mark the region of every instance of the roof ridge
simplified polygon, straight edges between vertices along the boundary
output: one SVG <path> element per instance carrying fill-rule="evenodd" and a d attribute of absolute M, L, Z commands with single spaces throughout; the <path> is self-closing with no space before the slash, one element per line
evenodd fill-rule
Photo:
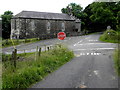
<path fill-rule="evenodd" d="M 31 12 L 42 13 L 46 13 L 57 14 L 62 14 L 69 15 L 64 13 L 60 13 L 50 12 L 46 12 L 34 11 L 30 11 L 24 10 L 20 12 Z"/>
<path fill-rule="evenodd" d="M 62 13 L 58 13 L 46 12 L 30 11 L 22 10 L 24 11 L 22 11 L 14 16 L 13 18 L 33 18 L 46 19 L 51 19 L 64 20 L 74 20 L 72 17 L 67 14 Z"/>

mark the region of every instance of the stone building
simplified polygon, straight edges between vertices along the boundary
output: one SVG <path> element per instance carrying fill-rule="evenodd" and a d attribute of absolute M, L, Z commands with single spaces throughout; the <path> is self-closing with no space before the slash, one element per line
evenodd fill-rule
<path fill-rule="evenodd" d="M 62 31 L 66 33 L 67 36 L 74 35 L 78 35 L 80 33 L 81 29 L 81 25 L 80 20 L 76 19 L 72 16 L 66 15 L 68 14 L 56 13 L 41 12 L 29 11 L 23 11 L 13 17 L 11 20 L 11 36 L 9 37 L 17 39 L 30 38 L 52 38 L 56 37 L 58 32 Z"/>
<path fill-rule="evenodd" d="M 0 17 L 0 37 L 2 37 L 2 19 Z"/>

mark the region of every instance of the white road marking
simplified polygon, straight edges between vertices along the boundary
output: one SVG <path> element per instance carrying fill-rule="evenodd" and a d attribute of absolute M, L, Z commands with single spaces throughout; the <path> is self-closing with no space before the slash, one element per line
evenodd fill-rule
<path fill-rule="evenodd" d="M 94 53 L 94 55 L 97 55 L 97 53 Z"/>
<path fill-rule="evenodd" d="M 74 44 L 74 46 L 75 46 L 83 41 L 84 40 L 80 40 L 80 41 Z"/>
<path fill-rule="evenodd" d="M 97 40 L 89 40 L 89 42 L 94 41 L 99 41 Z"/>
<path fill-rule="evenodd" d="M 93 53 L 90 54 L 93 55 Z"/>
<path fill-rule="evenodd" d="M 100 55 L 100 53 L 95 54 L 98 55 Z"/>
<path fill-rule="evenodd" d="M 89 43 L 79 44 L 78 42 L 78 45 L 88 45 L 99 44 L 112 44 L 110 43 Z"/>
<path fill-rule="evenodd" d="M 89 53 L 86 54 L 89 55 Z"/>
<path fill-rule="evenodd" d="M 86 55 L 100 55 L 102 53 L 81 53 L 79 54 L 75 54 L 76 57 L 78 57 Z"/>
<path fill-rule="evenodd" d="M 112 50 L 116 48 L 93 48 L 91 49 L 77 49 L 72 51 L 76 51 L 87 50 Z"/>

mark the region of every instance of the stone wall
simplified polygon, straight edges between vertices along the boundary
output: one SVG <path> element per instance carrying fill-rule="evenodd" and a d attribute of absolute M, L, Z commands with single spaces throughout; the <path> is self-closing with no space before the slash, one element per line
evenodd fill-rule
<path fill-rule="evenodd" d="M 2 37 L 2 20 L 0 20 L 0 37 Z"/>
<path fill-rule="evenodd" d="M 62 23 L 64 23 L 65 27 L 65 31 L 64 31 L 68 36 L 68 34 L 72 34 L 74 31 L 75 26 L 75 22 L 73 21 L 65 21 L 53 20 L 49 20 L 33 19 L 11 19 L 11 38 L 21 38 L 19 39 L 28 38 L 43 38 L 41 39 L 47 38 L 51 38 L 56 37 L 58 32 L 62 31 Z M 50 24 L 48 28 L 48 25 L 47 25 L 49 21 Z"/>

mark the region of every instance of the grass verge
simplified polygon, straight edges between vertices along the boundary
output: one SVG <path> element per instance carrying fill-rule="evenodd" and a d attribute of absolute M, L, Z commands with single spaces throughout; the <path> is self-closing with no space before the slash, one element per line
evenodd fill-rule
<path fill-rule="evenodd" d="M 119 48 L 115 50 L 114 55 L 114 65 L 117 73 L 120 77 L 120 48 Z"/>
<path fill-rule="evenodd" d="M 108 30 L 104 32 L 103 35 L 100 36 L 99 40 L 101 41 L 113 43 L 118 43 L 118 45 L 119 45 L 117 49 L 115 50 L 114 55 L 114 65 L 117 73 L 120 77 L 120 44 L 119 46 L 120 41 L 120 32 L 112 30 Z"/>
<path fill-rule="evenodd" d="M 73 52 L 68 50 L 68 49 L 62 46 L 63 47 L 59 48 L 61 47 L 52 49 L 50 51 L 46 52 L 42 52 L 40 57 L 37 57 L 36 61 L 34 58 L 35 57 L 35 53 L 21 54 L 18 55 L 19 59 L 18 57 L 17 63 L 17 67 L 15 69 L 11 64 L 11 58 L 10 60 L 11 56 L 9 55 L 3 55 L 2 59 L 3 61 L 2 70 L 3 68 L 2 77 L 3 82 L 2 85 L 3 89 L 12 88 L 27 88 L 34 83 L 35 83 L 41 80 L 47 75 L 57 69 L 62 65 L 71 60 L 74 56 Z"/>
<path fill-rule="evenodd" d="M 99 40 L 104 42 L 115 43 L 120 43 L 120 32 L 119 32 L 112 30 L 108 30 L 106 31 L 100 36 Z"/>
<path fill-rule="evenodd" d="M 22 43 L 32 43 L 37 41 L 41 41 L 37 38 L 33 38 L 29 39 L 14 39 L 11 41 L 10 39 L 2 40 L 2 46 L 3 48 L 11 46 L 13 46 L 13 44 L 14 42 L 14 45 L 18 45 Z M 12 42 L 13 40 L 13 43 Z"/>

